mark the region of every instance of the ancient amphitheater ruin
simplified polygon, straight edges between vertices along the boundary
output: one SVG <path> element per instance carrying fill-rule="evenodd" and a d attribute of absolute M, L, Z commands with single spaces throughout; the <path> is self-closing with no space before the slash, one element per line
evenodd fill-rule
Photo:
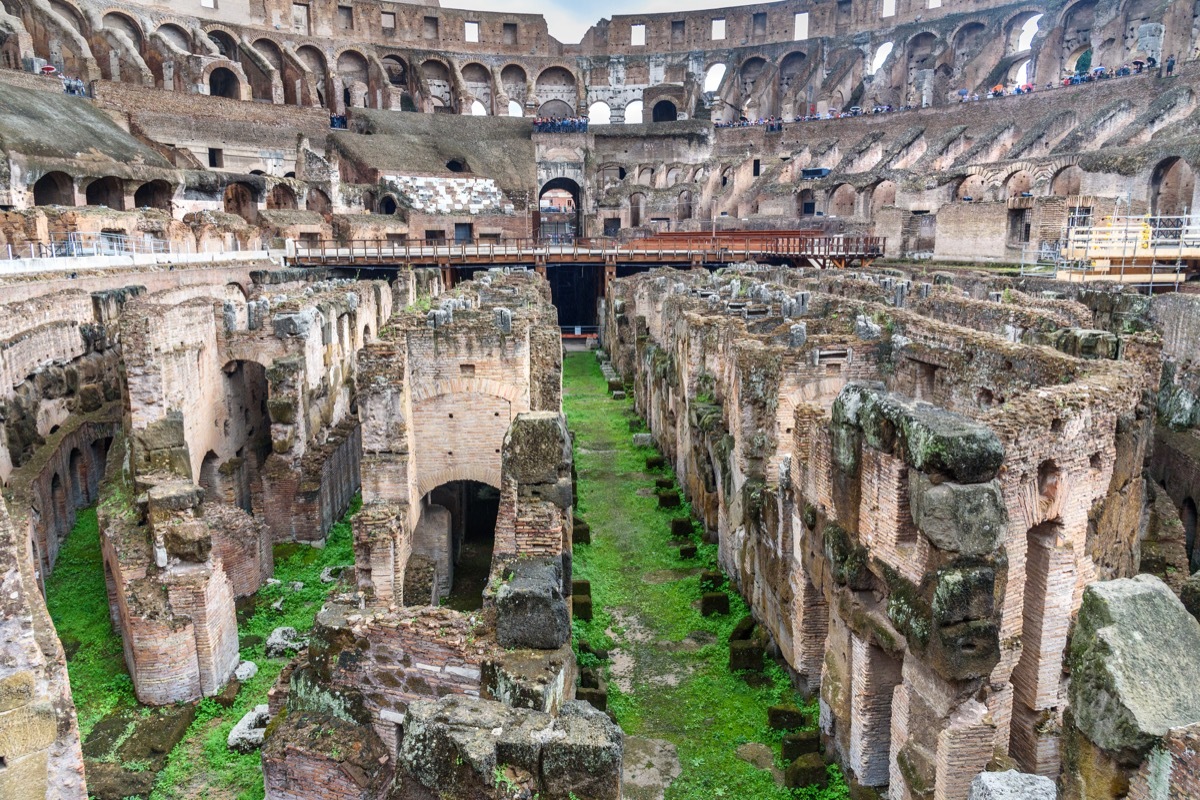
<path fill-rule="evenodd" d="M 1200 4 L 1178 0 L 801 0 L 610 17 L 565 44 L 540 15 L 377 0 L 0 0 L 0 800 L 242 800 L 800 800 L 1200 799 L 1200 186 Z"/>

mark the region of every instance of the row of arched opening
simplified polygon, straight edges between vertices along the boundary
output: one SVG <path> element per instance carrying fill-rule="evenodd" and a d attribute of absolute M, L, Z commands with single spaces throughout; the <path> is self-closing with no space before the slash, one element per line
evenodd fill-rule
<path fill-rule="evenodd" d="M 127 210 L 127 202 L 131 200 L 132 208 L 151 208 L 166 211 L 171 211 L 174 188 L 165 179 L 138 183 L 130 198 L 127 192 L 134 183 L 112 176 L 105 177 L 80 180 L 80 187 L 83 191 L 85 204 L 89 206 L 104 206 L 116 210 Z M 56 171 L 44 175 L 32 186 L 34 206 L 77 206 L 76 180 L 65 173 Z"/>
<path fill-rule="evenodd" d="M 100 437 L 90 443 L 72 448 L 61 468 L 52 473 L 48 486 L 49 496 L 40 498 L 34 544 L 35 550 L 47 572 L 53 569 L 59 550 L 75 523 L 77 510 L 95 502 L 98 495 L 100 482 L 103 474 L 111 437 Z"/>
<path fill-rule="evenodd" d="M 1010 174 L 998 185 L 991 184 L 983 175 L 969 175 L 960 182 L 955 191 L 955 200 L 988 200 L 1001 201 L 1016 197 L 1045 195 L 1056 197 L 1069 197 L 1081 194 L 1084 174 L 1083 170 L 1075 165 L 1067 165 L 1056 172 L 1042 189 L 1036 185 L 1035 176 L 1029 170 L 1021 169 Z M 1160 161 L 1151 173 L 1148 195 L 1149 213 L 1154 216 L 1186 216 L 1193 211 L 1197 176 L 1189 163 L 1180 157 L 1169 157 Z"/>

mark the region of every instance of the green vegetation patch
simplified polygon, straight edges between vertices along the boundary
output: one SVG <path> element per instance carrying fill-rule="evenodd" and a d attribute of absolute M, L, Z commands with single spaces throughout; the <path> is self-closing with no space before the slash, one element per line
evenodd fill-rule
<path fill-rule="evenodd" d="M 98 722 L 111 714 L 137 707 L 132 681 L 125 664 L 121 637 L 111 624 L 100 542 L 99 526 L 95 506 L 78 511 L 75 525 L 60 549 L 53 571 L 45 583 L 47 606 L 67 655 L 68 675 L 77 712 L 81 738 L 85 739 Z"/>
<path fill-rule="evenodd" d="M 730 615 L 703 618 L 699 611 L 701 571 L 716 568 L 717 547 L 695 539 L 698 557 L 684 560 L 670 537 L 670 521 L 681 509 L 659 509 L 654 494 L 643 491 L 669 470 L 652 476 L 644 471 L 646 458 L 656 451 L 631 445 L 632 403 L 612 400 L 592 353 L 568 354 L 564 366 L 564 404 L 570 427 L 576 432 L 577 512 L 592 526 L 592 544 L 574 548 L 575 577 L 590 580 L 595 611 L 592 621 L 575 623 L 576 643 L 585 642 L 593 649 L 617 649 L 620 657 L 605 662 L 610 707 L 628 735 L 667 740 L 675 745 L 683 772 L 666 791 L 667 800 L 710 800 L 714 798 L 837 800 L 848 797 L 848 789 L 838 767 L 829 767 L 830 788 L 788 789 L 777 785 L 771 773 L 739 758 L 736 749 L 746 743 L 764 743 L 776 751 L 777 767 L 785 766 L 778 757 L 782 733 L 768 727 L 767 708 L 773 704 L 792 703 L 804 707 L 815 725 L 815 702 L 807 702 L 793 689 L 784 668 L 770 662 L 762 675 L 730 673 L 728 635 L 748 609 L 742 598 L 729 587 Z M 580 654 L 581 666 L 599 666 L 596 656 Z"/>
<path fill-rule="evenodd" d="M 200 700 L 196 719 L 182 741 L 174 748 L 150 798 L 164 800 L 208 795 L 211 790 L 220 789 L 219 797 L 231 796 L 241 800 L 260 800 L 265 796 L 259 753 L 241 754 L 230 751 L 225 743 L 234 724 L 257 705 L 267 703 L 267 691 L 275 684 L 288 659 L 266 659 L 264 652 L 266 639 L 275 628 L 288 625 L 303 634 L 311 629 L 316 615 L 336 584 L 322 584 L 319 577 L 325 568 L 354 564 L 351 520 L 363 503 L 357 495 L 343 518 L 331 528 L 324 549 L 288 543 L 275 546 L 275 577 L 280 583 L 264 586 L 255 594 L 252 609 L 239 613 L 239 631 L 242 659 L 256 662 L 259 673 L 240 688 L 232 706 L 226 710 L 211 699 Z M 294 592 L 289 586 L 294 582 L 303 582 L 303 588 Z M 280 609 L 272 607 L 282 597 L 283 602 Z"/>

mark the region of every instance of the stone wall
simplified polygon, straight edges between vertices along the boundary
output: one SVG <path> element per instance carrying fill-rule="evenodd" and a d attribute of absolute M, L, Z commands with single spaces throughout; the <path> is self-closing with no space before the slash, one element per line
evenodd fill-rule
<path fill-rule="evenodd" d="M 825 744 L 859 784 L 888 787 L 893 796 L 965 797 L 971 777 L 1003 752 L 1027 771 L 1056 776 L 1061 764 L 1060 726 L 1068 705 L 1060 679 L 1070 621 L 1089 582 L 1137 574 L 1142 512 L 1150 506 L 1140 468 L 1150 443 L 1153 415 L 1145 393 L 1158 385 L 1161 352 L 1154 336 L 1124 334 L 1118 346 L 1080 349 L 1091 313 L 1081 305 L 992 291 L 993 300 L 969 300 L 974 283 L 922 291 L 906 274 L 838 275 L 754 268 L 720 274 L 661 272 L 616 281 L 604 322 L 603 342 L 706 527 L 719 543 L 719 558 L 803 686 L 819 688 Z M 1034 337 L 1063 343 L 1058 351 L 1019 343 Z"/>

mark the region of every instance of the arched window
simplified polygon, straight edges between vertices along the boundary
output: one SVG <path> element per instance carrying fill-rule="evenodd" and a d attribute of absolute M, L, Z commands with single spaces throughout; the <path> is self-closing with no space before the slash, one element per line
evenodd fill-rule
<path fill-rule="evenodd" d="M 611 120 L 611 109 L 607 103 L 599 101 L 589 105 L 588 112 L 588 121 L 589 125 L 597 125 L 610 124 Z"/>
<path fill-rule="evenodd" d="M 240 99 L 240 83 L 236 75 L 229 69 L 222 67 L 218 67 L 211 72 L 209 80 L 210 95 L 230 99 Z"/>
<path fill-rule="evenodd" d="M 624 124 L 642 124 L 644 115 L 643 104 L 642 100 L 636 100 L 626 105 L 624 112 Z"/>

